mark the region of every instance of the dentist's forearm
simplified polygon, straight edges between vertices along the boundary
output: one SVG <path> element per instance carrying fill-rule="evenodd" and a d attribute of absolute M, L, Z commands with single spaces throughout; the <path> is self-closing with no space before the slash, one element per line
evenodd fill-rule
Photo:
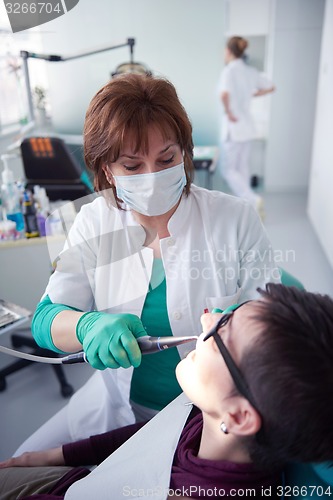
<path fill-rule="evenodd" d="M 221 96 L 221 100 L 223 104 L 225 112 L 231 122 L 235 122 L 237 121 L 237 117 L 232 114 L 230 107 L 230 96 L 228 92 L 222 92 Z"/>
<path fill-rule="evenodd" d="M 260 89 L 256 91 L 253 95 L 255 97 L 262 96 L 266 95 L 275 91 L 275 86 L 272 86 L 272 87 L 265 89 Z"/>
<path fill-rule="evenodd" d="M 225 112 L 228 116 L 230 113 L 230 100 L 229 93 L 227 92 L 223 92 L 221 95 L 221 100 L 223 104 Z"/>
<path fill-rule="evenodd" d="M 51 330 L 52 339 L 55 346 L 59 349 L 65 352 L 76 352 L 82 350 L 82 345 L 78 340 L 76 334 L 76 326 L 81 316 L 86 313 L 74 311 L 65 310 L 57 314 L 52 323 Z"/>

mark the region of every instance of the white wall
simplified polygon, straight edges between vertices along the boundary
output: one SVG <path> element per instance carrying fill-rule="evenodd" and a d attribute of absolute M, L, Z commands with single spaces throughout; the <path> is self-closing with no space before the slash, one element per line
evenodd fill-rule
<path fill-rule="evenodd" d="M 271 111 L 269 137 L 267 148 L 265 176 L 265 183 L 267 191 L 298 191 L 307 189 L 310 169 L 313 131 L 321 38 L 322 26 L 325 0 L 275 0 L 275 16 L 271 34 L 273 38 L 273 79 L 276 85 L 277 89 L 271 104 Z"/>
<path fill-rule="evenodd" d="M 135 61 L 147 64 L 155 74 L 161 74 L 169 78 L 175 85 L 193 123 L 195 142 L 199 145 L 217 142 L 218 128 L 216 97 L 216 86 L 222 63 L 224 36 L 223 18 L 224 0 L 137 0 L 100 0 L 96 2 L 89 0 L 80 0 L 77 6 L 67 14 L 43 26 L 43 37 L 44 51 L 65 56 L 69 53 L 87 51 L 99 46 L 108 46 L 133 36 L 136 40 L 134 55 Z M 47 64 L 50 80 L 50 92 L 54 125 L 58 131 L 69 133 L 81 133 L 85 111 L 92 96 L 107 80 L 118 64 L 129 60 L 129 49 L 127 47 L 73 61 Z"/>
<path fill-rule="evenodd" d="M 229 36 L 238 35 L 243 36 L 264 35 L 268 34 L 270 25 L 271 7 L 271 0 L 228 0 L 226 4 L 228 21 L 226 26 L 226 30 Z"/>
<path fill-rule="evenodd" d="M 330 263 L 333 268 L 333 138 L 332 134 L 333 128 L 333 62 L 332 58 L 333 38 L 333 0 L 327 0 L 323 32 L 318 89 L 314 139 L 308 203 L 308 213 Z"/>

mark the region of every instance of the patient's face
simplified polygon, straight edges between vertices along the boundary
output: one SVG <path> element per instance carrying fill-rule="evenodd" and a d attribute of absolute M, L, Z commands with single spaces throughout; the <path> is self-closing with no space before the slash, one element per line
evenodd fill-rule
<path fill-rule="evenodd" d="M 203 333 L 198 339 L 196 349 L 178 364 L 176 371 L 177 378 L 183 390 L 195 405 L 203 411 L 216 416 L 220 412 L 224 412 L 230 400 L 230 395 L 235 387 L 228 369 L 213 337 L 204 342 L 203 339 L 208 332 L 217 322 L 222 314 L 204 314 L 201 318 Z M 219 333 L 237 366 L 239 366 L 243 353 L 260 333 L 260 325 L 252 317 L 258 305 L 258 301 L 252 301 L 235 311 L 226 325 L 220 329 Z"/>

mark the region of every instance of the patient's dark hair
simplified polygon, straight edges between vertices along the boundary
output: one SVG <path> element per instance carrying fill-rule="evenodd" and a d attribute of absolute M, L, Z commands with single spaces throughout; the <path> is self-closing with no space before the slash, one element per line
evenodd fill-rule
<path fill-rule="evenodd" d="M 276 284 L 268 284 L 265 291 L 259 290 L 264 300 L 260 301 L 254 317 L 261 324 L 262 332 L 242 358 L 241 369 L 254 397 L 263 421 L 263 428 L 251 442 L 250 451 L 253 462 L 270 467 L 290 461 L 306 462 L 333 461 L 333 400 L 332 396 L 333 380 L 333 301 L 330 297 Z"/>

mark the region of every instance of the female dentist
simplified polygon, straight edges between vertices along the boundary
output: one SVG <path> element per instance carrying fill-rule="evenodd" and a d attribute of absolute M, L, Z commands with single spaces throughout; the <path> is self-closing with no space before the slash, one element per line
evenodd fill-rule
<path fill-rule="evenodd" d="M 98 371 L 71 399 L 69 404 L 26 441 L 17 452 L 45 449 L 134 422 L 149 419 L 181 393 L 181 389 L 175 377 L 175 366 L 194 347 L 190 343 L 154 355 L 142 357 L 136 338 L 143 335 L 162 336 L 170 335 L 179 336 L 200 334 L 200 318 L 205 309 L 221 308 L 257 297 L 257 288 L 271 281 L 279 281 L 279 274 L 266 233 L 253 207 L 247 202 L 220 192 L 211 191 L 192 185 L 193 171 L 193 148 L 191 124 L 172 84 L 164 79 L 133 74 L 119 76 L 108 83 L 94 96 L 87 111 L 84 129 L 85 164 L 94 171 L 95 189 L 100 195 L 93 202 L 83 205 L 69 232 L 64 250 L 59 255 L 56 268 L 33 318 L 32 331 L 38 344 L 59 352 L 74 352 L 84 349 L 88 362 Z"/>
<path fill-rule="evenodd" d="M 251 190 L 250 184 L 249 159 L 251 142 L 256 136 L 255 126 L 250 110 L 251 97 L 263 96 L 276 90 L 272 82 L 254 68 L 244 62 L 244 53 L 248 45 L 248 41 L 241 37 L 235 36 L 228 40 L 225 50 L 225 61 L 226 65 L 221 74 L 218 91 L 223 105 L 222 136 L 223 146 L 222 157 L 224 158 L 223 175 L 233 194 L 248 200 L 260 211 L 263 200 Z"/>

